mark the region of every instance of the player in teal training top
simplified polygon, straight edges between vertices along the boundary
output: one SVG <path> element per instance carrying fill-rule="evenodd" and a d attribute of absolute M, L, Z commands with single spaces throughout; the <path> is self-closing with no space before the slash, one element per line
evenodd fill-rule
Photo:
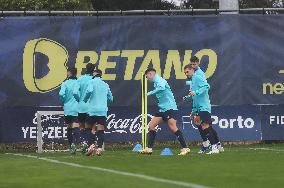
<path fill-rule="evenodd" d="M 194 74 L 199 76 L 203 79 L 207 79 L 206 78 L 205 74 L 200 67 L 200 63 L 199 59 L 195 56 L 192 56 L 190 60 L 190 64 L 194 69 L 195 70 Z M 202 144 L 202 146 L 198 153 L 203 154 L 201 153 L 205 153 L 210 150 L 210 142 L 207 137 L 203 130 L 202 130 L 201 126 L 197 126 L 198 129 L 201 137 L 203 141 Z M 186 85 L 189 87 L 189 91 L 191 88 L 192 82 L 193 81 L 190 80 L 186 81 Z M 195 108 L 193 105 L 193 109 Z"/>
<path fill-rule="evenodd" d="M 174 96 L 170 87 L 166 80 L 156 74 L 156 70 L 152 68 L 150 68 L 145 71 L 145 75 L 147 78 L 147 80 L 154 83 L 154 90 L 147 93 L 148 97 L 149 96 L 155 95 L 157 97 L 158 101 L 159 112 L 154 115 L 149 124 L 148 141 L 147 148 L 138 152 L 145 154 L 152 154 L 152 149 L 157 132 L 156 131 L 156 127 L 164 122 L 166 122 L 168 125 L 170 129 L 177 137 L 180 143 L 182 148 L 180 154 L 178 155 L 185 155 L 189 153 L 190 149 L 188 148 L 182 133 L 177 127 L 176 124 L 177 120 L 176 116 L 177 108 L 176 102 Z"/>
<path fill-rule="evenodd" d="M 90 126 L 86 124 L 86 121 L 88 114 L 87 114 L 89 106 L 89 103 L 84 101 L 84 97 L 85 97 L 87 91 L 88 83 L 93 77 L 94 66 L 92 63 L 88 63 L 84 71 L 84 75 L 83 75 L 79 78 L 78 79 L 78 83 L 80 87 L 80 98 L 78 106 L 78 110 L 79 114 L 78 115 L 78 119 L 80 127 L 80 133 L 82 149 L 81 148 L 82 153 L 86 153 L 85 152 L 88 147 L 88 137 L 92 137 L 91 131 L 91 127 Z"/>
<path fill-rule="evenodd" d="M 97 144 L 97 149 L 93 138 L 88 142 L 92 143 L 88 149 L 86 153 L 87 156 L 92 155 L 95 149 L 96 149 L 96 153 L 97 155 L 101 155 L 103 151 L 102 147 L 104 142 L 104 132 L 106 124 L 108 108 L 108 103 L 113 101 L 113 98 L 112 93 L 108 84 L 102 80 L 102 71 L 98 69 L 94 70 L 93 79 L 88 82 L 88 85 L 85 98 L 84 99 L 85 102 L 89 100 L 89 105 L 87 123 L 92 126 L 93 130 L 96 130 Z"/>
<path fill-rule="evenodd" d="M 69 143 L 70 149 L 70 151 L 73 155 L 76 151 L 76 147 L 80 142 L 79 128 L 78 121 L 78 102 L 80 97 L 79 88 L 79 87 L 76 76 L 77 72 L 77 68 L 72 67 L 67 69 L 67 80 L 64 81 L 61 85 L 59 96 L 62 103 L 63 103 L 64 113 L 65 124 L 67 125 L 67 138 Z"/>
<path fill-rule="evenodd" d="M 188 95 L 183 99 L 187 100 L 192 99 L 193 103 L 192 115 L 194 120 L 194 123 L 201 128 L 203 132 L 209 140 L 212 146 L 211 151 L 207 154 L 211 154 L 218 153 L 222 150 L 223 152 L 223 148 L 221 147 L 217 133 L 213 128 L 212 126 L 211 113 L 211 105 L 208 92 L 209 92 L 210 87 L 206 79 L 203 77 L 197 74 L 195 74 L 195 70 L 193 66 L 191 65 L 186 65 L 184 68 L 184 72 L 186 76 L 190 79 L 191 79 L 191 90 L 190 90 Z"/>

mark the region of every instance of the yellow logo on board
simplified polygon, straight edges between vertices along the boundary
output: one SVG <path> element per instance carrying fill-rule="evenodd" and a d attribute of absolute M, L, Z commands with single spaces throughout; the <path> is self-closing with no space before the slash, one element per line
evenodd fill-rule
<path fill-rule="evenodd" d="M 41 39 L 36 39 L 28 41 L 24 49 L 23 58 L 23 77 L 24 83 L 27 89 L 32 92 L 37 92 L 44 93 L 52 90 L 58 87 L 66 78 L 66 71 L 67 67 L 66 66 L 68 59 L 68 53 L 65 47 L 55 41 L 49 39 L 43 38 L 39 38 Z M 37 63 L 35 60 L 35 53 L 41 53 L 47 56 L 49 60 L 47 65 L 49 69 L 48 73 L 40 79 L 36 78 L 35 74 Z"/>
<path fill-rule="evenodd" d="M 284 83 L 263 83 L 263 95 L 268 95 L 266 94 L 275 95 L 280 95 L 284 93 Z M 280 74 L 284 74 L 284 70 L 280 70 L 279 73 Z"/>
<path fill-rule="evenodd" d="M 123 78 L 125 80 L 140 80 L 140 72 L 146 70 L 148 66 L 155 68 L 160 75 L 167 79 L 171 77 L 177 79 L 186 79 L 186 78 L 183 72 L 183 67 L 187 64 L 189 64 L 190 58 L 194 55 L 198 57 L 202 63 L 202 58 L 208 56 L 208 66 L 205 72 L 206 77 L 209 78 L 213 75 L 217 67 L 217 55 L 215 51 L 211 49 L 203 49 L 192 55 L 192 50 L 185 50 L 182 54 L 177 50 L 167 50 L 163 71 L 161 65 L 160 50 L 107 50 L 98 52 L 94 51 L 78 51 L 75 61 L 75 66 L 78 71 L 78 76 L 80 76 L 82 68 L 85 68 L 86 63 L 98 64 L 98 68 L 102 70 L 104 80 L 116 80 L 118 74 L 124 73 Z M 24 49 L 23 60 L 23 77 L 24 83 L 27 89 L 32 92 L 39 92 L 41 93 L 48 92 L 59 87 L 62 82 L 66 79 L 67 62 L 69 58 L 68 52 L 64 46 L 55 41 L 44 38 L 39 38 L 27 42 Z M 48 64 L 49 72 L 41 78 L 36 78 L 35 71 L 38 64 L 35 60 L 36 53 L 40 53 L 48 57 Z M 110 61 L 114 58 L 122 58 L 126 60 L 118 63 L 125 63 L 125 69 L 123 73 L 120 69 L 116 69 L 118 62 Z M 134 68 L 139 66 L 137 73 L 134 73 Z M 115 72 L 115 70 L 119 70 L 119 72 Z"/>

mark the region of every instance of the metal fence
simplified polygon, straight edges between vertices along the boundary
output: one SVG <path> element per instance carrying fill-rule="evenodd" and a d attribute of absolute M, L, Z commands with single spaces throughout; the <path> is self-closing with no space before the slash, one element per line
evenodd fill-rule
<path fill-rule="evenodd" d="M 106 16 L 119 15 L 123 16 L 136 15 L 170 15 L 168 16 L 175 15 L 189 15 L 193 16 L 198 15 L 216 15 L 228 13 L 249 14 L 284 14 L 284 8 L 247 8 L 249 9 L 228 10 L 230 9 L 225 10 L 219 9 L 187 9 L 153 10 L 128 10 L 122 11 L 124 10 L 114 11 L 97 11 L 93 10 L 87 11 L 51 11 L 53 10 L 45 11 L 3 11 L 5 10 L 0 11 L 1 17 L 10 16 Z"/>

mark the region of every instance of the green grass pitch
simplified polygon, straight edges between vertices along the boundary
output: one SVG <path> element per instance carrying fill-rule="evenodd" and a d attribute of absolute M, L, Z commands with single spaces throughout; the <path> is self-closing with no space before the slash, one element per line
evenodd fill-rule
<path fill-rule="evenodd" d="M 106 188 L 114 187 L 123 188 L 133 187 L 137 188 L 148 187 L 154 188 L 183 187 L 167 182 L 158 182 L 155 178 L 160 178 L 177 182 L 188 182 L 187 186 L 195 188 L 201 187 L 240 188 L 259 188 L 264 187 L 277 188 L 284 187 L 284 144 L 262 145 L 247 146 L 227 146 L 225 152 L 217 155 L 201 155 L 197 154 L 198 148 L 194 147 L 191 154 L 187 156 L 177 156 L 178 150 L 173 150 L 175 156 L 159 156 L 161 148 L 154 151 L 153 155 L 149 156 L 142 156 L 125 149 L 107 150 L 103 156 L 99 157 L 96 156 L 90 157 L 83 156 L 79 153 L 73 156 L 68 153 L 45 153 L 41 154 L 31 153 L 21 153 L 24 155 L 30 155 L 49 160 L 49 161 L 22 156 L 0 153 L 0 188 L 29 188 L 33 187 L 44 188 L 89 188 L 87 187 Z M 153 180 L 110 172 L 96 169 L 96 167 L 134 174 L 144 175 L 154 177 Z"/>

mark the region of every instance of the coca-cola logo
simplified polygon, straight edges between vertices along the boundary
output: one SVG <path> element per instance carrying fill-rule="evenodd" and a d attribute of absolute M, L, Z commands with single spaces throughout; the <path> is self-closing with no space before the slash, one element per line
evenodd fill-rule
<path fill-rule="evenodd" d="M 142 120 L 141 115 L 137 116 L 134 118 L 130 119 L 126 118 L 127 119 L 118 118 L 117 119 L 116 114 L 109 114 L 107 118 L 107 125 L 105 133 L 121 133 L 121 134 L 125 133 L 125 134 L 129 133 L 133 134 L 142 132 L 141 128 L 142 126 Z M 148 115 L 148 120 L 150 120 L 153 116 L 149 114 Z"/>
<path fill-rule="evenodd" d="M 107 120 L 107 124 L 105 132 L 107 134 L 113 133 L 128 134 L 142 133 L 142 118 L 141 114 L 133 118 L 122 118 L 113 113 L 108 115 Z M 57 115 L 43 115 L 41 116 L 41 120 L 43 128 L 44 129 L 49 127 L 60 126 L 64 127 L 64 118 L 63 120 L 64 115 L 63 114 L 59 114 Z M 37 120 L 36 113 L 33 119 L 33 124 L 37 125 Z M 148 122 L 154 117 L 150 114 L 148 114 Z M 161 131 L 161 128 L 157 127 L 157 131 Z"/>

